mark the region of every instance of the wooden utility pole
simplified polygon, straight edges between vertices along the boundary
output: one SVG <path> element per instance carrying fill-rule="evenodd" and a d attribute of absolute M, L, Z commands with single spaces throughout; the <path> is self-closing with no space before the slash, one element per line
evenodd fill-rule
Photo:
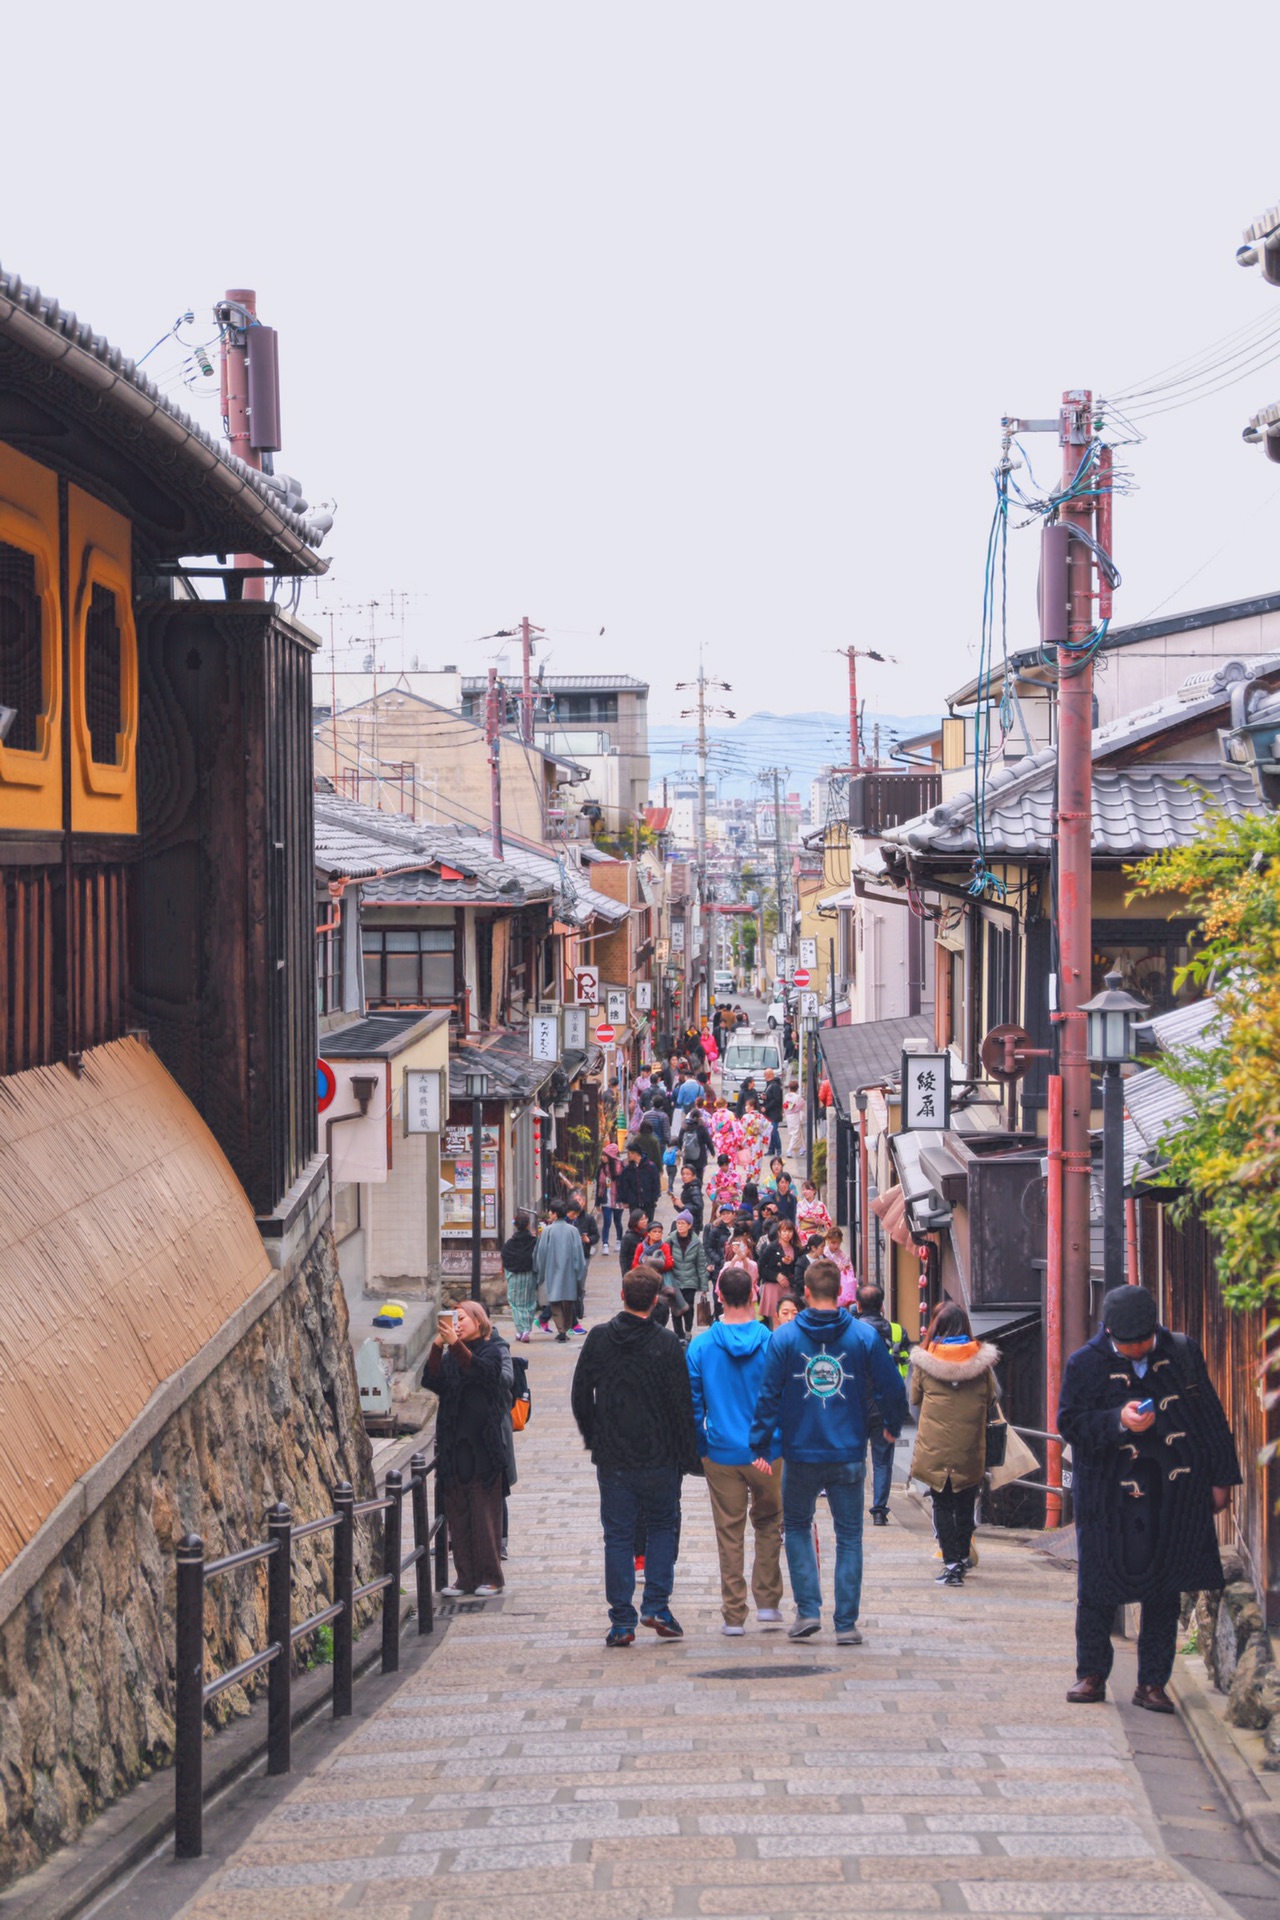
<path fill-rule="evenodd" d="M 1058 779 L 1057 783 L 1059 976 L 1058 981 L 1059 1060 L 1063 1092 L 1062 1149 L 1062 1195 L 1061 1330 L 1063 1359 L 1088 1341 L 1090 1321 L 1090 1119 L 1092 1088 L 1087 1048 L 1087 1017 L 1079 1010 L 1092 993 L 1092 775 L 1093 665 L 1086 648 L 1094 626 L 1092 555 L 1087 540 L 1069 535 L 1066 543 L 1067 649 L 1058 648 Z M 1067 390 L 1060 413 L 1060 440 L 1063 452 L 1061 496 L 1071 494 L 1093 438 L 1092 394 L 1085 390 Z M 1063 498 L 1059 521 L 1092 534 L 1093 498 Z"/>
<path fill-rule="evenodd" d="M 490 665 L 488 676 L 485 731 L 488 745 L 491 780 L 491 849 L 495 859 L 503 859 L 503 843 L 501 815 L 500 768 L 500 703 L 502 698 L 497 682 L 497 669 Z"/>

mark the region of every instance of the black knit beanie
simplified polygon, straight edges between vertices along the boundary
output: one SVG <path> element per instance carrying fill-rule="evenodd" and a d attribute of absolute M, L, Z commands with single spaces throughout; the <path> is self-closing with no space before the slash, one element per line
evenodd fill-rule
<path fill-rule="evenodd" d="M 1103 1327 L 1115 1342 L 1126 1343 L 1143 1341 L 1155 1334 L 1158 1323 L 1157 1304 L 1152 1294 L 1143 1287 L 1126 1285 L 1107 1293 L 1103 1301 L 1102 1316 Z"/>

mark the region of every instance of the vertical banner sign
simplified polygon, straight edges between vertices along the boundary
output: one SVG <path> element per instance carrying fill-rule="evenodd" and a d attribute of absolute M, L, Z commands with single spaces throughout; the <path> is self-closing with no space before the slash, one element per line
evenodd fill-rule
<path fill-rule="evenodd" d="M 564 1045 L 567 1050 L 585 1052 L 587 1045 L 588 1017 L 586 1007 L 569 1007 L 564 1010 Z"/>
<path fill-rule="evenodd" d="M 646 1013 L 652 1011 L 652 986 L 650 982 L 645 981 L 636 983 L 634 988 L 637 1011 Z"/>
<path fill-rule="evenodd" d="M 406 1069 L 404 1076 L 404 1125 L 406 1134 L 439 1134 L 442 1125 L 441 1069 Z"/>
<path fill-rule="evenodd" d="M 801 1018 L 817 1018 L 819 1014 L 819 995 L 813 991 L 801 992 L 800 1001 Z"/>
<path fill-rule="evenodd" d="M 950 1083 L 949 1078 L 950 1054 L 944 1052 L 933 1054 L 902 1054 L 902 1104 L 901 1123 L 903 1130 L 945 1130 L 949 1125 Z"/>
<path fill-rule="evenodd" d="M 537 1014 L 530 1017 L 529 1027 L 531 1059 L 548 1064 L 557 1062 L 560 1056 L 559 1021 L 555 1014 Z"/>
<path fill-rule="evenodd" d="M 684 953 L 685 945 L 685 928 L 683 920 L 676 919 L 671 921 L 671 945 L 674 952 Z"/>
<path fill-rule="evenodd" d="M 606 994 L 607 1021 L 614 1026 L 626 1026 L 628 1017 L 627 1002 L 627 994 L 625 989 L 608 988 Z"/>
<path fill-rule="evenodd" d="M 599 968 L 592 966 L 578 966 L 574 971 L 575 1000 L 579 1005 L 596 1006 L 599 1001 Z"/>
<path fill-rule="evenodd" d="M 801 938 L 799 942 L 799 955 L 801 967 L 812 968 L 817 965 L 817 943 L 816 938 Z"/>

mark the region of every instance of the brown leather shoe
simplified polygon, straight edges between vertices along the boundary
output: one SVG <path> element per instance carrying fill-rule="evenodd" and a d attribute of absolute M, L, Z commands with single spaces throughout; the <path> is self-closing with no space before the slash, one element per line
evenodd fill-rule
<path fill-rule="evenodd" d="M 1170 1715 L 1175 1714 L 1176 1709 L 1162 1685 L 1138 1685 L 1132 1697 L 1134 1705 L 1153 1712 Z"/>
<path fill-rule="evenodd" d="M 1106 1698 L 1106 1682 L 1104 1677 L 1095 1675 L 1087 1675 L 1078 1680 L 1075 1686 L 1067 1692 L 1066 1698 L 1069 1703 L 1078 1704 L 1091 1704 L 1104 1702 Z"/>

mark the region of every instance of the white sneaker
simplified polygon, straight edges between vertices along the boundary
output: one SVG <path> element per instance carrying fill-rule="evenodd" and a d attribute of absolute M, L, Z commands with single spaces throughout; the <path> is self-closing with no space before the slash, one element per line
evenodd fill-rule
<path fill-rule="evenodd" d="M 456 1585 L 448 1585 L 438 1590 L 439 1597 L 446 1598 L 469 1597 L 469 1591 Z"/>
<path fill-rule="evenodd" d="M 820 1617 L 810 1617 L 802 1616 L 797 1613 L 792 1625 L 787 1629 L 789 1639 L 796 1640 L 805 1639 L 817 1634 L 821 1628 L 821 1622 Z"/>
<path fill-rule="evenodd" d="M 492 1597 L 502 1592 L 503 1588 L 490 1584 L 481 1584 L 475 1590 L 476 1597 Z"/>
<path fill-rule="evenodd" d="M 777 1609 L 758 1609 L 757 1618 L 760 1628 L 764 1631 L 776 1631 L 781 1629 L 783 1625 L 783 1616 L 781 1611 Z"/>
<path fill-rule="evenodd" d="M 838 1631 L 836 1635 L 836 1643 L 841 1646 L 850 1645 L 863 1645 L 863 1635 L 856 1626 L 849 1629 Z"/>
<path fill-rule="evenodd" d="M 721 1634 L 730 1637 L 741 1637 L 745 1635 L 745 1627 L 740 1624 L 733 1624 L 725 1622 L 721 1628 Z"/>

